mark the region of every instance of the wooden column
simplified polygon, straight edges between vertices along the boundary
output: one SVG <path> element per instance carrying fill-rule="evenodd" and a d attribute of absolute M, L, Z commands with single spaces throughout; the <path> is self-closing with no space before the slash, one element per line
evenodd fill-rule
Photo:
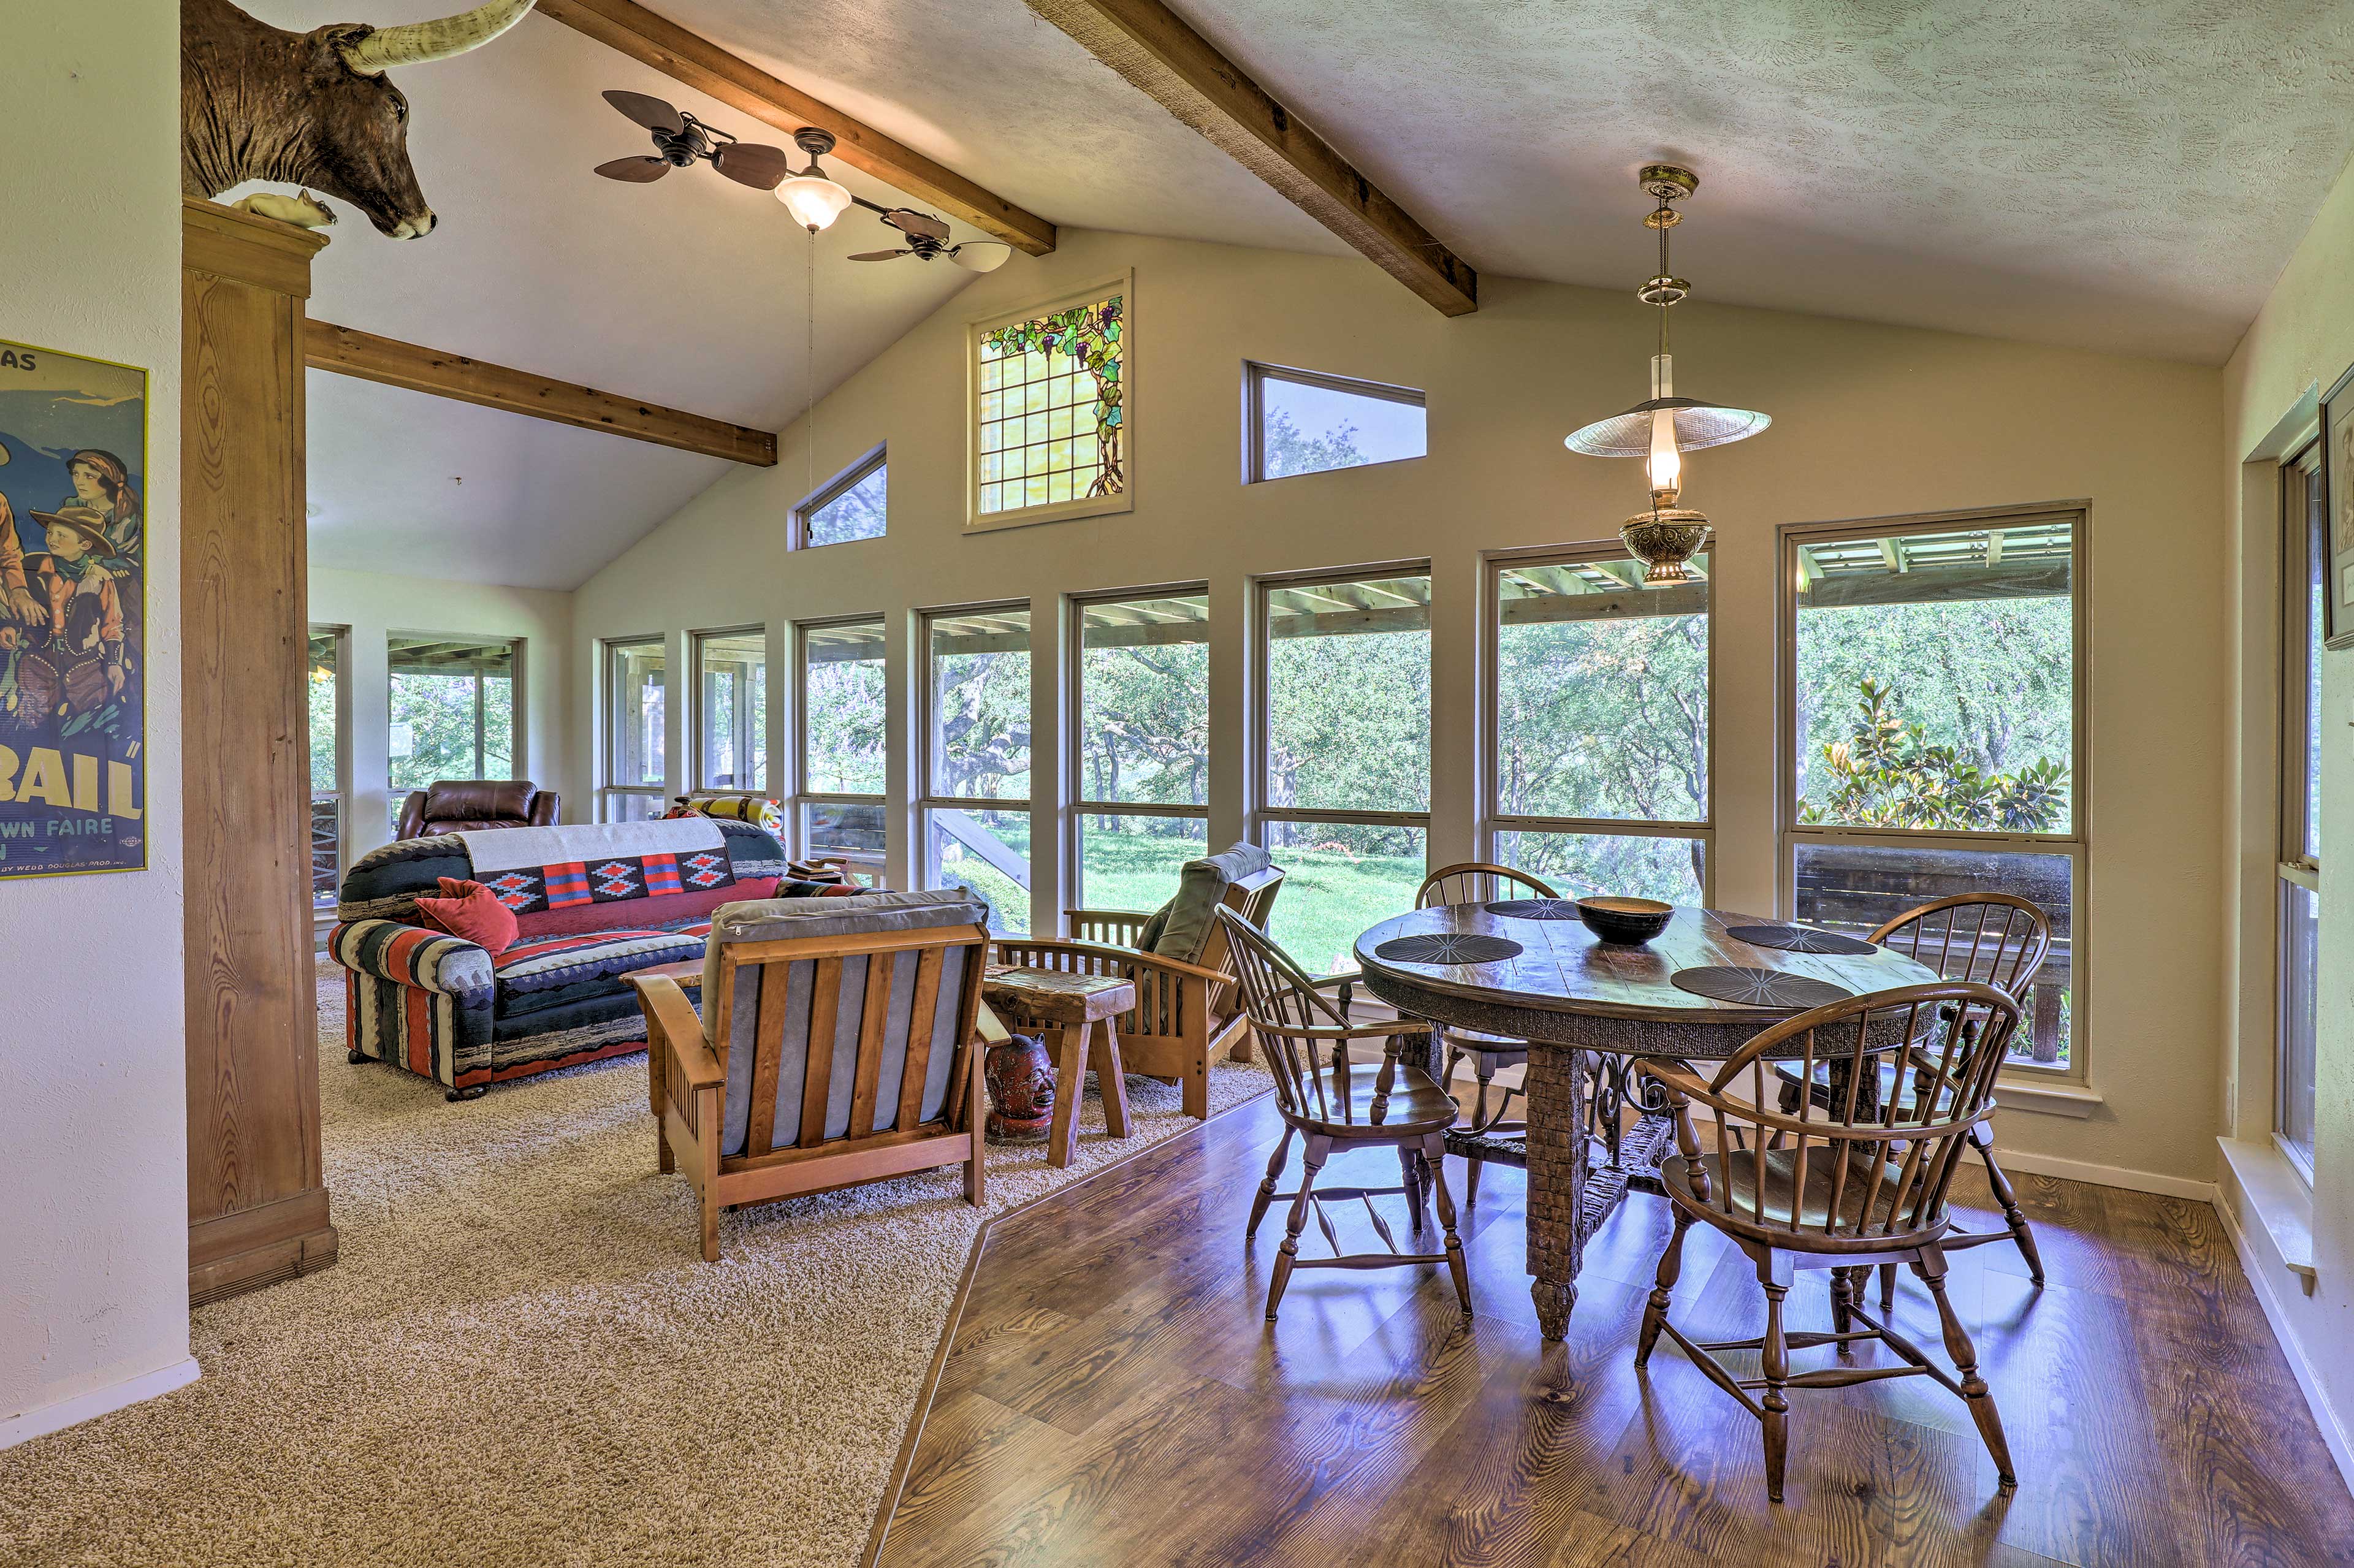
<path fill-rule="evenodd" d="M 322 1167 L 309 890 L 304 334 L 311 261 L 324 238 L 191 197 L 184 200 L 181 565 L 187 1081 L 191 1302 L 198 1304 L 317 1270 L 337 1255 Z"/>

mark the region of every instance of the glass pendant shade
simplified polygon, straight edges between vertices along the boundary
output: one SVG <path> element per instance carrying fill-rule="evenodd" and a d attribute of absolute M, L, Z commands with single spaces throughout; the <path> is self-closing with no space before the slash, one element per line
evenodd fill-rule
<path fill-rule="evenodd" d="M 853 198 L 847 189 L 820 174 L 805 173 L 787 178 L 776 187 L 776 196 L 796 220 L 812 233 L 827 228 L 851 204 Z"/>
<path fill-rule="evenodd" d="M 1564 439 L 1567 449 L 1583 454 L 1614 457 L 1648 457 L 1653 452 L 1654 412 L 1670 413 L 1674 443 L 1678 450 L 1686 451 L 1730 443 L 1761 432 L 1773 423 L 1765 413 L 1708 403 L 1693 398 L 1671 397 L 1649 399 L 1620 414 L 1587 425 Z"/>

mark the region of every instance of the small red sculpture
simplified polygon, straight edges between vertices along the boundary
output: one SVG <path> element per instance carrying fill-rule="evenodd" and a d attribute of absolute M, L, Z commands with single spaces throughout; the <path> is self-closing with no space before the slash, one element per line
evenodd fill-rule
<path fill-rule="evenodd" d="M 1055 1072 L 1042 1037 L 1014 1033 L 988 1048 L 984 1063 L 985 1084 L 992 1107 L 986 1120 L 986 1139 L 992 1143 L 1018 1144 L 1043 1141 L 1047 1136 L 1055 1101 Z"/>

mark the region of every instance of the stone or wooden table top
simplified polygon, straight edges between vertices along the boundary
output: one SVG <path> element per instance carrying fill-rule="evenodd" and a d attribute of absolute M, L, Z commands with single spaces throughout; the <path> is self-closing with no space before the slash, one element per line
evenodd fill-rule
<path fill-rule="evenodd" d="M 1134 982 L 1122 978 L 1008 966 L 992 966 L 984 976 L 983 995 L 991 1004 L 1020 1017 L 1055 1022 L 1081 1023 L 1114 1017 L 1136 1006 Z"/>

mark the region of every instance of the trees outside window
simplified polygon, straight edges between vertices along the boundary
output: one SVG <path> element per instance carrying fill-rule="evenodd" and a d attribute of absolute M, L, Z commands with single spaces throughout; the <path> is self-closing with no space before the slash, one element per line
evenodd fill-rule
<path fill-rule="evenodd" d="M 1246 483 L 1425 456 L 1427 449 L 1425 396 L 1416 389 L 1256 364 L 1246 365 Z"/>
<path fill-rule="evenodd" d="M 767 648 L 765 632 L 758 628 L 695 633 L 693 640 L 696 673 L 696 786 L 705 791 L 763 794 L 767 790 L 768 710 L 766 678 Z"/>
<path fill-rule="evenodd" d="M 1205 590 L 1085 601 L 1077 607 L 1077 700 L 1072 709 L 1077 850 L 1076 898 L 1083 907 L 1153 910 L 1174 892 L 1183 862 L 1207 854 L 1208 723 L 1208 602 Z"/>
<path fill-rule="evenodd" d="M 1709 556 L 1702 553 L 1691 562 L 1700 581 L 1655 590 L 1639 586 L 1637 565 L 1616 553 L 1498 558 L 1490 565 L 1493 680 L 1490 723 L 1495 859 L 1540 878 L 1565 898 L 1599 894 L 1651 897 L 1684 905 L 1704 905 L 1710 830 L 1711 693 Z"/>
<path fill-rule="evenodd" d="M 927 657 L 923 877 L 925 887 L 970 887 L 991 905 L 992 928 L 1010 935 L 1028 934 L 1030 922 L 1031 613 L 1026 603 L 929 614 L 924 620 Z"/>
<path fill-rule="evenodd" d="M 1365 927 L 1410 908 L 1426 866 L 1430 777 L 1430 577 L 1420 567 L 1312 579 L 1270 580 L 1260 584 L 1261 763 L 1256 819 L 1260 840 L 1290 874 L 1271 920 L 1275 937 L 1310 972 L 1331 973 L 1353 966 L 1353 939 Z"/>
<path fill-rule="evenodd" d="M 819 491 L 795 511 L 794 545 L 798 547 L 813 547 L 885 536 L 887 530 L 887 464 L 885 450 L 878 449 Z"/>
<path fill-rule="evenodd" d="M 401 634 L 388 639 L 387 656 L 390 683 L 388 752 L 389 817 L 395 824 L 407 793 L 443 779 L 505 779 L 514 777 L 516 642 Z"/>
<path fill-rule="evenodd" d="M 346 840 L 348 696 L 345 655 L 349 634 L 346 628 L 313 626 L 310 630 L 306 687 L 310 758 L 312 880 L 313 909 L 331 913 L 337 904 Z"/>
<path fill-rule="evenodd" d="M 794 809 L 801 853 L 813 857 L 843 860 L 863 881 L 880 882 L 887 842 L 885 772 L 888 735 L 885 655 L 885 621 L 874 618 L 803 623 L 795 629 L 800 675 L 800 787 Z"/>
<path fill-rule="evenodd" d="M 666 780 L 665 644 L 661 637 L 610 641 L 606 644 L 606 736 L 605 780 L 599 792 L 600 821 L 644 821 L 660 816 Z"/>
<path fill-rule="evenodd" d="M 2075 907 L 2086 848 L 2081 812 L 2082 528 L 2077 513 L 1998 515 L 1923 524 L 1808 527 L 1785 532 L 1785 579 L 1790 630 L 1785 674 L 1788 874 L 1798 919 L 1858 934 L 1937 896 L 1983 891 L 2017 892 L 2035 901 L 2052 925 L 2053 943 L 2012 1050 L 2020 1065 L 2063 1069 L 2077 1065 L 2072 1023 L 2084 975 Z"/>

